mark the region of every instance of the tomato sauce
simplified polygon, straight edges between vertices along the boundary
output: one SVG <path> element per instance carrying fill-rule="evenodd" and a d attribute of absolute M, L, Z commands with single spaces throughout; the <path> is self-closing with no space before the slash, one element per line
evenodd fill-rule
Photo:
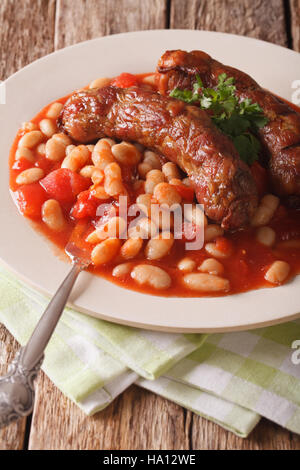
<path fill-rule="evenodd" d="M 290 273 L 287 282 L 300 272 L 300 211 L 286 207 L 281 203 L 269 225 L 276 233 L 276 242 L 272 248 L 265 246 L 256 240 L 255 234 L 257 229 L 252 226 L 232 233 L 227 233 L 220 239 L 218 248 L 226 250 L 229 245 L 232 249 L 230 257 L 220 260 L 224 267 L 224 277 L 230 281 L 230 291 L 225 293 L 217 293 L 212 295 L 218 296 L 234 294 L 264 287 L 274 287 L 271 283 L 267 282 L 264 277 L 269 266 L 276 260 L 286 261 L 290 266 Z M 58 233 L 53 232 L 43 222 L 41 216 L 41 206 L 48 199 L 52 197 L 49 191 L 49 184 L 46 191 L 44 185 L 38 182 L 20 187 L 15 180 L 22 171 L 33 166 L 44 169 L 45 175 L 52 174 L 61 167 L 61 162 L 53 162 L 35 153 L 35 164 L 29 163 L 26 159 L 16 160 L 16 152 L 19 141 L 26 131 L 20 129 L 12 146 L 9 159 L 10 173 L 10 187 L 12 195 L 20 212 L 34 223 L 34 227 L 50 240 L 63 251 L 78 220 L 86 221 L 87 234 L 94 230 L 96 201 L 87 192 L 88 188 L 82 181 L 76 183 L 77 191 L 70 197 L 61 198 L 60 202 L 65 217 L 68 222 L 65 230 Z M 210 258 L 204 248 L 194 251 L 185 251 L 185 245 L 182 240 L 176 240 L 169 254 L 156 262 L 145 259 L 144 250 L 141 251 L 137 257 L 130 261 L 133 267 L 138 264 L 153 264 L 168 272 L 172 280 L 171 287 L 164 291 L 158 291 L 149 287 L 137 285 L 129 274 L 121 279 L 116 279 L 112 274 L 113 267 L 127 261 L 118 256 L 112 262 L 100 267 L 92 267 L 88 270 L 94 274 L 99 275 L 123 287 L 156 295 L 191 297 L 198 297 L 212 294 L 199 293 L 189 290 L 183 283 L 182 279 L 183 273 L 176 267 L 180 260 L 185 257 L 192 258 L 198 267 L 205 259 Z M 123 167 L 121 173 L 132 203 L 140 193 L 138 189 L 133 189 L 133 183 L 137 179 L 136 172 L 132 167 Z M 125 87 L 135 85 L 144 86 L 144 79 L 153 74 L 134 75 L 130 74 L 122 74 L 113 80 L 116 85 Z M 252 173 L 258 184 L 260 195 L 264 194 L 267 189 L 267 177 L 263 168 L 255 163 Z M 177 189 L 186 202 L 191 202 L 195 196 L 192 189 L 180 185 Z M 31 122 L 38 125 L 41 120 L 45 118 L 51 104 L 49 104 L 34 117 Z M 62 179 L 60 184 L 62 193 L 66 195 L 70 190 L 68 181 Z M 55 101 L 64 104 L 69 96 Z M 296 111 L 300 112 L 300 108 L 289 103 Z M 108 208 L 112 205 L 112 201 L 107 201 Z M 155 88 L 155 79 L 152 85 L 147 85 Z M 113 204 L 118 207 L 117 203 Z"/>

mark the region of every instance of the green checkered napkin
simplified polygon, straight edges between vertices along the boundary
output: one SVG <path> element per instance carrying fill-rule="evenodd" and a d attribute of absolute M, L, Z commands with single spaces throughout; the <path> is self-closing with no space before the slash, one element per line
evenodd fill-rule
<path fill-rule="evenodd" d="M 263 416 L 295 432 L 300 433 L 300 366 L 292 362 L 292 343 L 300 338 L 300 321 L 253 331 L 211 335 L 189 335 L 154 332 L 122 326 L 89 317 L 67 308 L 64 313 L 47 348 L 43 368 L 52 381 L 86 413 L 90 415 L 104 408 L 131 384 L 135 383 L 169 399 L 215 422 L 241 436 L 246 437 Z M 24 285 L 4 269 L 0 267 L 0 320 L 11 332 L 22 345 L 26 342 L 49 300 Z"/>

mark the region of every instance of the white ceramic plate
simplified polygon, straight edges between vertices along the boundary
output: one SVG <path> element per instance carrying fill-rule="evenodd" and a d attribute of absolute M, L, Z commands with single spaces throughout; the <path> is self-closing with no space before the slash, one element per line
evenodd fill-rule
<path fill-rule="evenodd" d="M 71 267 L 53 254 L 53 248 L 42 236 L 35 232 L 27 221 L 19 215 L 9 194 L 8 185 L 8 157 L 11 144 L 21 123 L 32 118 L 39 110 L 51 101 L 87 84 L 98 76 L 114 76 L 122 72 L 140 73 L 153 71 L 160 56 L 167 49 L 202 49 L 221 61 L 250 73 L 260 84 L 287 99 L 291 100 L 293 80 L 300 79 L 300 54 L 265 42 L 238 36 L 214 32 L 179 30 L 158 30 L 115 35 L 78 44 L 47 56 L 31 64 L 15 74 L 6 81 L 6 104 L 0 104 L 1 153 L 0 172 L 0 201 L 1 219 L 0 242 L 0 259 L 20 277 L 43 292 L 52 295 Z M 85 313 L 112 321 L 145 328 L 187 332 L 218 331 L 245 329 L 281 322 L 296 317 L 300 307 L 300 276 L 282 287 L 256 290 L 246 293 L 220 298 L 168 298 L 145 295 L 121 288 L 103 279 L 83 272 L 70 299 L 70 304 Z"/>

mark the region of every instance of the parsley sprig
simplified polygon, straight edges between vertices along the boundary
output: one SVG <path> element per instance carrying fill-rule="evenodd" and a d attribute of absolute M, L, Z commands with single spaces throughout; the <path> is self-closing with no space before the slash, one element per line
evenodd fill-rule
<path fill-rule="evenodd" d="M 258 129 L 266 125 L 268 121 L 261 108 L 258 103 L 252 103 L 251 99 L 246 99 L 240 102 L 237 95 L 233 77 L 227 77 L 226 72 L 218 76 L 218 85 L 214 88 L 205 88 L 199 75 L 196 75 L 196 81 L 193 86 L 193 90 L 175 88 L 169 95 L 190 104 L 197 104 L 203 109 L 208 110 L 209 114 L 216 125 L 221 131 L 231 138 L 242 160 L 251 165 L 258 157 L 261 147 L 259 142 L 255 135 Z"/>

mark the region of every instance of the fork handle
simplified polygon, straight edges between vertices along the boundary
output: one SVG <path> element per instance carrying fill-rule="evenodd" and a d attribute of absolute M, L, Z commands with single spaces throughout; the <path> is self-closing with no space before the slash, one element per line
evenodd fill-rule
<path fill-rule="evenodd" d="M 60 318 L 76 280 L 83 268 L 79 263 L 75 263 L 70 272 L 58 289 L 36 326 L 27 344 L 24 348 L 22 354 L 22 366 L 26 369 L 32 369 L 39 361 L 43 354 L 45 349 Z"/>
<path fill-rule="evenodd" d="M 75 263 L 67 276 L 57 291 L 43 314 L 34 330 L 30 339 L 25 347 L 20 349 L 15 358 L 9 366 L 9 371 L 7 375 L 0 378 L 0 428 L 7 426 L 9 423 L 29 414 L 32 410 L 34 401 L 34 390 L 33 383 L 40 369 L 44 356 L 44 351 L 63 311 L 75 282 L 79 274 L 84 268 L 83 264 Z"/>

